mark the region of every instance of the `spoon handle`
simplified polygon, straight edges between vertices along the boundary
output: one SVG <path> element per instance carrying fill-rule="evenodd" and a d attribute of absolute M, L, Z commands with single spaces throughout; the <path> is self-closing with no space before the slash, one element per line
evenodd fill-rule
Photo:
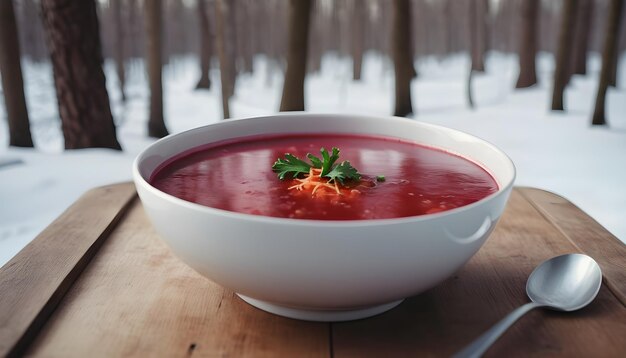
<path fill-rule="evenodd" d="M 472 358 L 479 357 L 517 320 L 529 311 L 535 308 L 542 307 L 543 305 L 531 302 L 517 308 L 470 344 L 453 356 L 455 358 Z"/>

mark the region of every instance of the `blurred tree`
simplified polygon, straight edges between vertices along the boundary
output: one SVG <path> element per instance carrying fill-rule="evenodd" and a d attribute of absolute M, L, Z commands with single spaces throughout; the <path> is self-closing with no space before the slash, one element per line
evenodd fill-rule
<path fill-rule="evenodd" d="M 393 4 L 393 20 L 391 36 L 392 51 L 394 63 L 395 75 L 395 99 L 394 116 L 406 116 L 413 113 L 410 84 L 415 72 L 413 62 L 410 37 L 411 33 L 410 4 L 409 0 L 395 0 Z"/>
<path fill-rule="evenodd" d="M 352 36 L 352 42 L 351 40 L 352 48 L 353 72 L 353 80 L 361 80 L 361 71 L 364 48 L 364 38 L 363 38 L 365 26 L 364 25 L 366 12 L 364 10 L 364 2 L 360 0 L 353 1 L 353 10 L 351 14 Z"/>
<path fill-rule="evenodd" d="M 443 9 L 442 18 L 440 22 L 443 25 L 442 30 L 443 30 L 442 35 L 442 55 L 445 56 L 453 52 L 453 33 L 454 25 L 452 20 L 453 16 L 453 0 L 444 0 L 440 2 L 443 4 Z"/>
<path fill-rule="evenodd" d="M 372 26 L 373 42 L 372 46 L 378 53 L 387 55 L 391 60 L 391 45 L 389 41 L 390 39 L 389 35 L 391 31 L 392 11 L 391 1 L 383 0 L 374 0 L 375 7 L 372 11 Z M 387 69 L 390 69 L 390 62 L 384 60 L 383 65 L 383 69 L 380 73 L 384 75 Z M 440 44 L 439 40 L 436 44 Z"/>
<path fill-rule="evenodd" d="M 222 96 L 223 118 L 226 119 L 230 118 L 229 99 L 233 90 L 234 85 L 229 74 L 231 73 L 231 68 L 234 64 L 227 56 L 225 30 L 225 22 L 226 13 L 229 9 L 226 3 L 227 0 L 216 0 L 216 13 L 217 31 L 216 42 L 220 66 L 221 92 Z"/>
<path fill-rule="evenodd" d="M 553 90 L 552 103 L 551 110 L 564 110 L 563 101 L 564 90 L 569 80 L 570 71 L 571 51 L 573 39 L 573 30 L 575 23 L 577 0 L 568 0 L 563 2 L 561 25 L 559 34 L 558 47 L 555 62 L 554 81 Z"/>
<path fill-rule="evenodd" d="M 252 73 L 253 69 L 250 38 L 250 29 L 251 19 L 249 11 L 251 7 L 250 3 L 246 0 L 236 0 L 233 5 L 237 7 L 234 13 L 234 22 L 233 27 L 236 39 L 237 73 Z"/>
<path fill-rule="evenodd" d="M 477 11 L 476 0 L 468 0 L 469 9 L 468 13 L 469 19 L 470 61 L 470 66 L 466 88 L 467 97 L 468 101 L 468 105 L 470 108 L 474 108 L 472 88 L 472 81 L 473 75 L 475 71 L 475 67 L 478 67 L 474 57 L 477 56 L 479 57 L 478 53 L 477 38 L 477 20 L 476 13 Z"/>
<path fill-rule="evenodd" d="M 284 15 L 288 10 L 288 2 L 281 0 L 268 0 L 263 2 L 263 14 L 260 18 L 264 20 L 262 28 L 265 30 L 263 34 L 265 53 L 267 55 L 266 78 L 266 85 L 271 87 L 274 77 L 273 73 L 277 70 L 283 71 L 284 64 L 282 60 L 285 40 L 283 40 L 286 35 L 286 24 L 287 16 Z"/>
<path fill-rule="evenodd" d="M 22 54 L 28 56 L 31 60 L 38 61 L 48 61 L 48 51 L 44 42 L 45 42 L 41 20 L 39 16 L 39 0 L 21 0 L 21 19 L 17 17 L 20 39 L 20 43 Z"/>
<path fill-rule="evenodd" d="M 212 54 L 212 44 L 209 19 L 207 11 L 207 7 L 204 0 L 197 0 L 197 11 L 199 16 L 200 36 L 200 68 L 201 72 L 200 77 L 195 89 L 210 89 L 211 83 L 209 75 L 210 65 Z"/>
<path fill-rule="evenodd" d="M 227 67 L 228 71 L 227 72 L 229 84 L 228 90 L 228 98 L 234 97 L 238 70 L 242 67 L 237 65 L 238 59 L 238 51 L 240 39 L 237 35 L 236 22 L 237 16 L 237 4 L 239 0 L 224 0 L 222 3 L 223 14 L 225 22 L 223 23 L 224 37 L 224 46 L 226 53 L 226 57 L 231 64 L 231 65 Z"/>
<path fill-rule="evenodd" d="M 54 80 L 66 149 L 100 147 L 122 149 L 116 137 L 116 131 L 110 108 L 105 78 L 102 66 L 103 60 L 100 40 L 98 19 L 94 0 L 41 0 L 41 12 L 53 69 Z"/>
<path fill-rule="evenodd" d="M 513 26 L 516 17 L 523 13 L 528 1 L 515 1 L 507 0 L 505 1 L 499 1 L 497 7 L 495 7 L 495 12 L 492 23 L 491 39 L 490 43 L 493 48 L 506 53 L 516 52 L 521 45 L 515 37 L 516 35 L 515 30 L 518 26 L 523 31 L 524 27 L 523 23 L 517 26 Z M 523 36 L 520 32 L 519 37 Z"/>
<path fill-rule="evenodd" d="M 487 44 L 488 30 L 487 26 L 489 9 L 488 0 L 470 0 L 470 9 L 469 14 L 471 27 L 470 32 L 470 43 L 472 70 L 478 72 L 485 72 L 485 62 L 484 57 L 487 50 Z"/>
<path fill-rule="evenodd" d="M 110 0 L 114 21 L 114 37 L 115 41 L 114 48 L 114 55 L 122 102 L 126 101 L 125 86 L 125 50 L 126 35 L 124 29 L 124 23 L 122 20 L 122 9 L 123 5 L 122 0 Z"/>
<path fill-rule="evenodd" d="M 602 52 L 602 67 L 600 73 L 599 82 L 592 122 L 593 125 L 606 125 L 605 110 L 605 104 L 607 88 L 608 88 L 611 74 L 612 61 L 617 55 L 617 39 L 620 27 L 620 23 L 622 15 L 623 0 L 611 0 L 609 6 L 609 10 L 607 14 L 606 28 L 604 38 L 604 46 Z"/>
<path fill-rule="evenodd" d="M 13 4 L 13 0 L 0 0 L 0 73 L 2 80 L 2 86 L 9 130 L 9 145 L 23 147 L 33 147 L 33 143 L 30 130 L 29 119 L 25 99 L 21 65 L 20 60 L 20 48 Z"/>
<path fill-rule="evenodd" d="M 280 107 L 280 111 L 303 111 L 305 107 L 304 104 L 304 83 L 306 72 L 306 65 L 308 46 L 308 37 L 311 7 L 311 0 L 290 0 L 288 48 L 287 53 L 287 64 Z"/>
<path fill-rule="evenodd" d="M 572 74 L 586 74 L 586 62 L 590 36 L 591 32 L 591 21 L 593 14 L 594 5 L 592 0 L 579 0 L 576 10 L 576 23 L 574 37 L 571 65 L 571 69 L 570 70 Z"/>
<path fill-rule="evenodd" d="M 620 25 L 616 31 L 616 40 L 615 40 L 618 44 L 613 56 L 611 60 L 611 63 L 609 75 L 609 86 L 613 87 L 617 87 L 617 79 L 618 67 L 620 55 L 620 48 L 619 44 L 620 36 L 620 29 L 622 33 L 626 32 L 626 26 L 622 26 Z M 620 15 L 620 20 L 624 15 L 624 11 L 623 6 Z M 621 19 L 620 22 L 621 24 Z"/>
<path fill-rule="evenodd" d="M 148 135 L 152 137 L 160 138 L 169 134 L 164 122 L 163 106 L 162 71 L 162 7 L 161 0 L 150 0 L 144 2 L 147 39 L 146 43 L 147 67 L 150 90 L 150 101 L 148 127 Z"/>
<path fill-rule="evenodd" d="M 129 35 L 128 48 L 128 53 L 129 57 L 134 58 L 143 57 L 144 43 L 143 45 L 144 34 L 142 21 L 143 19 L 139 14 L 141 11 L 141 5 L 138 0 L 128 0 L 127 6 L 128 12 L 128 31 Z"/>
<path fill-rule="evenodd" d="M 619 56 L 619 51 L 616 55 L 616 57 L 611 60 L 610 70 L 609 71 L 609 75 L 608 86 L 611 87 L 617 87 L 617 68 Z"/>
<path fill-rule="evenodd" d="M 516 84 L 516 88 L 525 88 L 537 84 L 536 67 L 536 55 L 538 47 L 537 38 L 540 0 L 526 0 L 522 5 L 522 21 L 520 33 L 521 37 L 519 53 L 519 67 L 520 69 L 518 79 Z"/>
<path fill-rule="evenodd" d="M 472 92 L 472 80 L 474 72 L 484 72 L 485 70 L 484 60 L 487 44 L 487 27 L 488 5 L 487 0 L 469 0 L 469 9 L 468 13 L 469 19 L 470 55 L 471 65 L 468 76 L 467 89 L 468 104 L 470 108 L 474 108 L 474 104 Z"/>
<path fill-rule="evenodd" d="M 307 72 L 311 73 L 315 72 L 319 73 L 321 70 L 321 65 L 323 46 L 326 45 L 325 37 L 327 28 L 327 19 L 324 13 L 322 3 L 318 0 L 313 0 L 311 10 L 311 18 L 309 34 L 309 47 L 307 53 Z"/>
<path fill-rule="evenodd" d="M 176 55 L 184 53 L 188 49 L 187 40 L 185 9 L 184 1 L 178 0 L 162 0 L 161 13 L 161 28 L 164 28 L 168 31 L 161 31 L 161 43 L 163 60 L 163 64 L 167 63 L 176 66 L 174 59 Z"/>
<path fill-rule="evenodd" d="M 619 56 L 619 52 L 620 51 L 616 50 L 614 56 L 611 58 L 609 76 L 609 83 L 608 81 L 609 86 L 613 87 L 617 87 L 617 72 Z M 619 38 L 619 34 L 620 33 L 616 34 L 616 38 Z"/>

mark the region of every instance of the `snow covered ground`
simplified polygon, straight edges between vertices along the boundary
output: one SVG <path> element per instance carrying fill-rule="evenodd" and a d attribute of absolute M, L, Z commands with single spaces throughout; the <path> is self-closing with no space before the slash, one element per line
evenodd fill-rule
<path fill-rule="evenodd" d="M 532 186 L 553 191 L 567 198 L 587 212 L 621 240 L 626 240 L 626 71 L 622 70 L 618 82 L 623 88 L 610 90 L 608 97 L 608 127 L 590 127 L 590 115 L 594 103 L 599 63 L 597 55 L 590 57 L 589 76 L 576 76 L 566 92 L 566 112 L 549 112 L 553 58 L 545 54 L 539 57 L 540 84 L 530 89 L 513 90 L 518 70 L 516 57 L 495 53 L 488 56 L 487 73 L 476 76 L 473 84 L 476 110 L 467 109 L 465 91 L 468 62 L 463 55 L 443 60 L 428 59 L 418 62 L 419 78 L 413 82 L 413 101 L 417 120 L 459 129 L 490 141 L 510 155 L 518 169 L 517 185 Z M 123 152 L 101 149 L 64 151 L 53 86 L 50 65 L 25 62 L 23 67 L 32 128 L 36 149 L 8 148 L 8 134 L 4 104 L 0 104 L 0 265 L 4 264 L 82 194 L 90 188 L 131 179 L 131 164 L 136 154 L 154 140 L 146 138 L 147 91 L 142 62 L 135 62 L 130 66 L 127 90 L 129 101 L 122 105 L 111 63 L 105 66 L 114 115 Z M 393 111 L 393 72 L 388 61 L 374 54 L 365 57 L 363 81 L 351 82 L 351 60 L 325 56 L 321 73 L 309 76 L 306 83 L 307 111 L 387 115 Z M 219 92 L 219 71 L 212 72 L 213 89 L 209 91 L 193 91 L 199 68 L 193 57 L 175 60 L 164 68 L 166 124 L 172 133 L 219 121 L 222 117 Z M 267 61 L 257 56 L 254 75 L 241 76 L 237 82 L 236 96 L 231 102 L 231 112 L 237 118 L 275 113 L 279 105 L 282 82 L 282 74 L 266 70 Z M 626 62 L 622 61 L 620 68 L 626 70 Z"/>

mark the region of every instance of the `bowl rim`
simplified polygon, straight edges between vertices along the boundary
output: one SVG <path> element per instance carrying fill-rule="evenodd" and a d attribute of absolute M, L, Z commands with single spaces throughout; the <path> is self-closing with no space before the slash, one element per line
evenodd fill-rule
<path fill-rule="evenodd" d="M 133 178 L 136 186 L 140 186 L 163 200 L 194 210 L 231 219 L 290 226 L 343 227 L 362 227 L 403 224 L 437 219 L 458 214 L 484 204 L 509 191 L 515 182 L 517 172 L 514 163 L 506 153 L 490 142 L 479 137 L 463 131 L 436 124 L 420 122 L 407 118 L 401 117 L 338 113 L 314 113 L 293 111 L 295 112 L 283 112 L 262 116 L 245 117 L 229 119 L 186 130 L 178 133 L 170 134 L 152 143 L 143 149 L 133 160 L 132 171 Z M 417 125 L 439 129 L 443 129 L 476 139 L 497 152 L 505 158 L 512 175 L 511 180 L 499 187 L 497 191 L 473 203 L 436 213 L 394 218 L 347 220 L 328 220 L 289 218 L 267 216 L 237 212 L 212 207 L 188 201 L 162 191 L 150 184 L 141 174 L 139 170 L 139 164 L 147 151 L 154 147 L 170 141 L 179 136 L 183 136 L 190 132 L 204 129 L 210 127 L 232 125 L 236 123 L 261 120 L 269 118 L 294 117 L 336 117 L 352 118 L 356 117 L 401 122 L 410 121 Z M 460 156 L 467 160 L 471 160 L 464 156 Z"/>

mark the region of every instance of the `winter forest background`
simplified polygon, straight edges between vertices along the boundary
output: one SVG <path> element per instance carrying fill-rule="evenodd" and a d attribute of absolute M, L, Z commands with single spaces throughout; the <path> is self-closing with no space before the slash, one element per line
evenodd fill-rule
<path fill-rule="evenodd" d="M 135 155 L 155 138 L 228 118 L 254 116 L 292 110 L 395 115 L 456 128 L 489 140 L 510 154 L 518 169 L 517 184 L 545 188 L 569 198 L 625 242 L 626 180 L 626 70 L 621 54 L 626 48 L 624 0 L 165 0 L 0 0 L 0 199 L 0 266 L 90 187 L 130 179 L 130 164 Z"/>

